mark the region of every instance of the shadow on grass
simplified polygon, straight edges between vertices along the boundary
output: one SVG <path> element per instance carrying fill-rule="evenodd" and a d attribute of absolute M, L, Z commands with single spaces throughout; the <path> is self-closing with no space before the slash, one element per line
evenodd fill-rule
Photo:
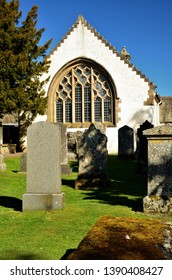
<path fill-rule="evenodd" d="M 4 255 L 3 253 L 3 257 L 1 256 L 0 255 L 0 260 L 45 260 L 48 258 L 44 255 L 38 255 L 31 253 L 24 253 L 11 251 L 7 251 Z"/>
<path fill-rule="evenodd" d="M 22 200 L 19 199 L 14 197 L 4 196 L 0 196 L 0 206 L 3 206 L 7 208 L 11 208 L 15 210 L 16 211 L 22 212 Z"/>
<path fill-rule="evenodd" d="M 99 188 L 101 189 L 88 192 L 86 193 L 86 197 L 83 199 L 93 200 L 97 200 L 101 203 L 104 203 L 112 205 L 117 205 L 126 206 L 130 208 L 134 211 L 138 211 L 143 212 L 143 197 L 146 196 L 147 187 L 146 184 L 146 175 L 141 175 L 136 173 L 136 164 L 135 160 L 131 160 L 119 159 L 115 156 L 110 155 L 108 158 L 108 175 L 111 182 L 111 186 L 105 189 Z"/>
<path fill-rule="evenodd" d="M 83 191 L 85 201 L 86 200 L 96 200 L 102 203 L 113 205 L 117 205 L 126 206 L 130 208 L 134 211 L 138 211 L 143 212 L 143 198 L 147 193 L 147 185 L 146 180 L 147 180 L 146 176 L 142 174 L 138 174 L 136 171 L 136 160 L 126 159 L 118 159 L 117 156 L 109 155 L 108 158 L 108 177 L 111 181 L 111 185 L 105 188 L 101 188 L 101 187 L 97 190 L 92 190 L 86 191 L 88 190 Z M 69 187 L 75 188 L 75 180 L 68 180 L 66 179 L 62 181 L 64 185 L 71 186 Z M 79 162 L 74 162 L 73 165 L 76 169 Z M 72 166 L 72 161 L 71 164 Z"/>

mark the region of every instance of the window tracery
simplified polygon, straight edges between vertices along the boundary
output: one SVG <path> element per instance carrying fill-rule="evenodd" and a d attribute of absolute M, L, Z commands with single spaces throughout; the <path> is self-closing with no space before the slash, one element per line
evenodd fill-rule
<path fill-rule="evenodd" d="M 56 121 L 66 123 L 76 123 L 99 122 L 108 123 L 113 121 L 112 110 L 113 106 L 113 102 L 111 90 L 108 81 L 103 73 L 93 67 L 83 64 L 75 66 L 60 80 L 56 92 Z"/>

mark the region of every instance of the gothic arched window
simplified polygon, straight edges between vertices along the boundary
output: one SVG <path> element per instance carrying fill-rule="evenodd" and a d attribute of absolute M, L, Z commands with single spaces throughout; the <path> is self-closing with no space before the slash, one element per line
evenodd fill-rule
<path fill-rule="evenodd" d="M 56 121 L 68 124 L 98 122 L 109 123 L 113 122 L 113 102 L 111 89 L 108 81 L 105 75 L 99 70 L 93 67 L 83 64 L 79 64 L 81 65 L 74 66 L 60 81 L 57 87 L 56 92 Z"/>

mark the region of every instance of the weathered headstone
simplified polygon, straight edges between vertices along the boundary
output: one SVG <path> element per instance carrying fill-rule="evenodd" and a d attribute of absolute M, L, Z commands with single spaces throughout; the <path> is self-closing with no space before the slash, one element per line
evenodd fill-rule
<path fill-rule="evenodd" d="M 67 130 L 65 125 L 61 124 L 59 124 L 61 127 L 61 172 L 64 174 L 70 174 L 72 171 L 73 170 L 69 167 L 68 162 L 68 154 L 67 137 Z"/>
<path fill-rule="evenodd" d="M 64 200 L 64 195 L 61 190 L 61 153 L 60 149 L 61 145 L 61 129 L 60 125 L 46 122 L 39 122 L 33 124 L 28 128 L 27 133 L 27 183 L 26 194 L 23 195 L 23 211 L 42 210 L 55 210 L 63 208 Z"/>
<path fill-rule="evenodd" d="M 76 137 L 75 132 L 68 132 L 67 135 L 68 151 L 68 160 L 75 160 L 77 158 L 76 147 Z"/>
<path fill-rule="evenodd" d="M 130 127 L 126 125 L 122 127 L 118 130 L 118 142 L 119 152 L 118 154 L 119 158 L 133 158 L 134 156 L 134 136 L 133 129 Z"/>
<path fill-rule="evenodd" d="M 147 140 L 145 135 L 143 135 L 143 131 L 154 127 L 150 122 L 146 120 L 137 130 L 137 165 L 137 173 L 144 174 L 148 173 L 147 172 L 147 165 L 148 151 L 148 147 Z"/>
<path fill-rule="evenodd" d="M 27 170 L 27 153 L 23 153 L 20 158 L 20 172 L 26 172 Z"/>
<path fill-rule="evenodd" d="M 0 171 L 5 171 L 6 169 L 6 164 L 4 163 L 4 159 L 3 155 L 0 154 Z"/>
<path fill-rule="evenodd" d="M 146 130 L 142 133 L 147 137 L 148 143 L 148 170 L 147 195 L 144 199 L 143 204 L 144 202 L 144 212 L 149 212 L 172 213 L 172 125 L 166 125 L 160 126 L 150 129 Z"/>
<path fill-rule="evenodd" d="M 100 188 L 105 186 L 108 182 L 107 177 L 107 138 L 105 134 L 100 131 L 100 129 L 97 129 L 95 124 L 91 124 L 88 130 L 85 130 L 82 136 L 78 138 L 78 152 L 79 166 L 78 177 L 75 183 L 76 189 L 87 189 Z"/>

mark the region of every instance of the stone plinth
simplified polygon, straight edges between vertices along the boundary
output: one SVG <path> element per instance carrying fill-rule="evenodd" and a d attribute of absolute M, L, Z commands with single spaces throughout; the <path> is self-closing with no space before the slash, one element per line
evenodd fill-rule
<path fill-rule="evenodd" d="M 27 185 L 26 194 L 23 195 L 23 211 L 40 210 L 52 210 L 63 209 L 64 195 L 61 190 L 61 153 L 60 149 L 61 145 L 61 129 L 60 125 L 55 124 L 46 122 L 39 122 L 34 124 L 33 124 L 28 128 L 27 135 Z"/>
<path fill-rule="evenodd" d="M 144 212 L 155 212 L 168 213 L 172 213 L 172 125 L 167 125 L 159 126 L 151 129 L 145 130 L 143 133 L 146 137 L 148 141 L 148 166 L 147 195 L 144 199 L 143 204 L 144 202 Z"/>
<path fill-rule="evenodd" d="M 91 124 L 88 130 L 85 131 L 81 137 L 78 137 L 78 151 L 79 165 L 78 178 L 75 184 L 76 189 L 83 189 L 104 187 L 107 183 L 107 169 L 106 171 L 107 163 L 107 138 L 105 134 L 93 124 Z"/>

